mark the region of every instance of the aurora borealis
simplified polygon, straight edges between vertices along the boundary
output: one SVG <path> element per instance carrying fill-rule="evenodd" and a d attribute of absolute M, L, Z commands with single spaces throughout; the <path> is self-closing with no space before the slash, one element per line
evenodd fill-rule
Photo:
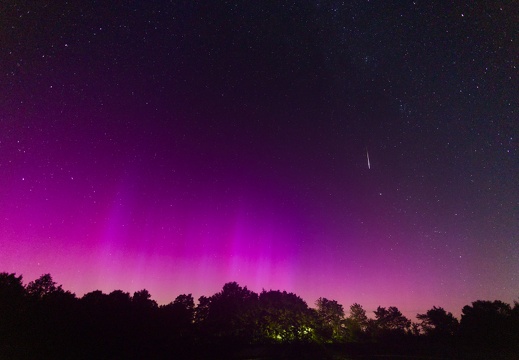
<path fill-rule="evenodd" d="M 491 4 L 434 4 L 429 2 L 325 1 L 234 2 L 128 1 L 91 4 L 58 1 L 5 4 L 0 16 L 0 271 L 22 273 L 26 282 L 47 273 L 77 295 L 98 289 L 108 292 L 117 289 L 131 292 L 146 288 L 160 305 L 181 294 L 212 295 L 230 280 L 259 293 L 263 288 L 292 291 L 312 305 L 319 296 L 333 299 L 347 307 L 357 301 L 369 312 L 380 306 L 397 306 L 407 317 L 439 305 L 458 316 L 462 306 L 478 299 L 511 302 L 519 295 L 519 197 L 517 31 L 518 7 L 504 1 Z"/>

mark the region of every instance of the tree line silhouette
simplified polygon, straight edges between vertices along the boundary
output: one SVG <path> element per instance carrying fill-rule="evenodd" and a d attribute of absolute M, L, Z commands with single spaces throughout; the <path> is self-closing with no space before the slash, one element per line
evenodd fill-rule
<path fill-rule="evenodd" d="M 98 290 L 90 292 L 79 298 L 55 283 L 50 274 L 45 274 L 24 286 L 21 275 L 0 272 L 0 359 L 67 358 L 81 359 L 99 358 L 114 359 L 171 358 L 343 358 L 336 354 L 347 354 L 348 359 L 360 356 L 366 358 L 390 354 L 399 355 L 434 356 L 438 358 L 515 358 L 519 352 L 519 303 L 515 301 L 513 306 L 501 301 L 475 301 L 470 305 L 463 307 L 460 321 L 441 307 L 435 307 L 422 314 L 417 314 L 417 322 L 413 322 L 402 314 L 397 307 L 377 307 L 371 319 L 360 304 L 352 304 L 347 315 L 341 303 L 320 297 L 312 308 L 296 294 L 276 290 L 264 291 L 258 294 L 234 282 L 226 283 L 221 291 L 209 297 L 201 296 L 196 306 L 192 294 L 181 294 L 168 304 L 159 306 L 145 289 L 131 295 L 118 289 L 107 294 Z"/>

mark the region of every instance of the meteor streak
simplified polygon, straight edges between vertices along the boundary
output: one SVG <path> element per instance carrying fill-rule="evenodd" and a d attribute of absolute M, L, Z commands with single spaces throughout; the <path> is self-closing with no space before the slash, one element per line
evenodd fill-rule
<path fill-rule="evenodd" d="M 367 160 L 368 168 L 369 169 L 371 168 L 370 165 L 369 153 L 366 147 Z"/>

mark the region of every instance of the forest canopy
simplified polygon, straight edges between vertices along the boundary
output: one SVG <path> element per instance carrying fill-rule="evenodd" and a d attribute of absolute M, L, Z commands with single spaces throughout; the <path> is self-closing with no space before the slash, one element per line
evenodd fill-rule
<path fill-rule="evenodd" d="M 118 290 L 106 294 L 98 290 L 87 293 L 79 298 L 56 283 L 50 274 L 45 274 L 24 286 L 22 275 L 4 272 L 0 276 L 0 351 L 14 358 L 29 358 L 36 353 L 51 357 L 85 356 L 90 357 L 148 356 L 167 357 L 172 354 L 187 358 L 204 348 L 237 348 L 249 346 L 273 346 L 284 344 L 306 346 L 314 344 L 327 346 L 340 345 L 347 349 L 362 349 L 367 343 L 372 351 L 380 347 L 392 352 L 408 351 L 446 356 L 468 349 L 492 353 L 499 352 L 514 354 L 519 343 L 519 303 L 515 301 L 513 306 L 498 300 L 477 300 L 463 307 L 460 321 L 441 307 L 434 307 L 422 314 L 416 314 L 416 322 L 404 316 L 396 306 L 378 307 L 371 317 L 360 304 L 354 303 L 346 310 L 337 301 L 320 297 L 311 308 L 299 295 L 277 290 L 264 290 L 258 294 L 234 282 L 226 283 L 220 292 L 208 297 L 201 295 L 196 304 L 192 294 L 181 294 L 168 304 L 158 305 L 146 289 L 130 293 Z"/>

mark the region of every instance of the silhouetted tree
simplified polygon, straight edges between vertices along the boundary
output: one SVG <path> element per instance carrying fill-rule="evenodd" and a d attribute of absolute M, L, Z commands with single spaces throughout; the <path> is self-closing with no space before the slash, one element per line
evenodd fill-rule
<path fill-rule="evenodd" d="M 160 317 L 164 322 L 164 326 L 166 326 L 171 333 L 172 336 L 176 339 L 184 338 L 192 336 L 193 326 L 195 311 L 194 300 L 191 294 L 186 295 L 180 295 L 172 302 L 166 305 L 160 306 L 159 311 Z"/>
<path fill-rule="evenodd" d="M 347 339 L 350 341 L 358 341 L 363 340 L 366 329 L 368 325 L 368 318 L 366 312 L 360 304 L 355 303 L 350 306 L 350 315 L 346 318 L 344 322 L 346 329 Z"/>
<path fill-rule="evenodd" d="M 109 296 L 103 293 L 103 292 L 99 290 L 95 290 L 95 291 L 90 292 L 83 295 L 83 296 L 80 300 L 83 304 L 85 307 L 92 308 L 99 308 L 103 306 L 107 303 L 107 296 Z"/>
<path fill-rule="evenodd" d="M 22 275 L 17 277 L 15 273 L 10 274 L 6 272 L 2 272 L 0 275 L 0 306 L 4 306 L 9 303 L 16 301 L 20 301 L 24 296 L 25 292 L 22 279 Z"/>
<path fill-rule="evenodd" d="M 404 331 L 408 329 L 411 325 L 411 321 L 401 314 L 397 307 L 389 307 L 388 309 L 379 306 L 375 312 L 374 311 L 377 326 L 383 329 L 388 330 Z"/>
<path fill-rule="evenodd" d="M 450 337 L 457 333 L 459 322 L 450 312 L 448 314 L 442 307 L 438 307 L 433 306 L 433 308 L 429 310 L 424 314 L 417 314 L 417 319 L 421 321 L 420 326 L 423 331 L 426 335 L 431 336 L 437 338 L 443 338 Z"/>
<path fill-rule="evenodd" d="M 319 298 L 316 302 L 316 309 L 319 320 L 319 332 L 325 341 L 342 341 L 344 337 L 343 325 L 345 312 L 344 311 L 343 306 L 334 300 L 329 300 L 325 298 Z"/>
<path fill-rule="evenodd" d="M 33 351 L 38 353 L 41 357 L 56 358 L 66 357 L 71 352 L 78 346 L 79 337 L 77 300 L 74 294 L 68 291 L 64 291 L 61 285 L 57 286 L 50 274 L 44 274 L 37 279 L 31 282 L 26 286 L 27 300 L 27 336 L 32 340 L 26 345 Z"/>
<path fill-rule="evenodd" d="M 402 340 L 403 336 L 410 330 L 411 325 L 411 321 L 408 319 L 395 307 L 384 308 L 379 306 L 375 312 L 374 310 L 375 319 L 368 320 L 368 325 L 367 330 L 373 340 L 391 341 Z"/>
<path fill-rule="evenodd" d="M 157 302 L 151 299 L 151 295 L 148 290 L 144 289 L 133 293 L 131 300 L 131 313 L 128 319 L 131 327 L 129 336 L 132 340 L 132 353 L 141 357 L 145 356 L 154 350 L 158 329 L 158 322 L 156 318 L 158 310 Z"/>
<path fill-rule="evenodd" d="M 254 337 L 254 331 L 253 327 L 256 317 L 255 312 L 257 308 L 258 295 L 244 287 L 239 286 L 235 281 L 224 285 L 222 291 L 211 296 L 207 308 L 207 313 L 201 316 L 205 317 L 202 321 L 207 336 L 214 336 L 220 341 L 227 342 L 232 341 L 242 343 L 248 343 L 252 341 Z"/>
<path fill-rule="evenodd" d="M 121 290 L 115 290 L 108 294 L 106 299 L 107 303 L 107 309 L 109 312 L 108 317 L 113 325 L 116 327 L 120 327 L 118 331 L 116 336 L 121 339 L 123 339 L 126 333 L 130 332 L 132 317 L 131 318 L 132 308 L 132 302 L 130 294 Z"/>
<path fill-rule="evenodd" d="M 175 309 L 177 309 L 178 316 L 177 321 L 187 326 L 192 324 L 194 320 L 195 308 L 193 296 L 190 294 L 183 294 L 176 297 L 172 304 Z"/>
<path fill-rule="evenodd" d="M 61 286 L 57 287 L 50 274 L 44 274 L 37 279 L 33 281 L 29 282 L 26 288 L 27 293 L 31 296 L 38 298 L 42 298 L 45 296 L 57 291 L 61 290 Z"/>
<path fill-rule="evenodd" d="M 115 290 L 106 295 L 98 291 L 93 292 L 85 295 L 81 302 L 88 307 L 86 310 L 90 310 L 90 318 L 84 319 L 88 324 L 88 332 L 86 335 L 89 344 L 94 345 L 96 350 L 104 357 L 123 357 L 133 351 L 137 341 L 132 339 L 132 335 L 136 333 L 136 329 L 139 325 L 135 320 L 135 314 L 132 308 L 132 299 L 129 293 L 119 290 Z"/>
<path fill-rule="evenodd" d="M 131 298 L 129 293 L 121 290 L 114 290 L 108 294 L 107 298 L 106 298 L 108 302 L 113 308 L 124 309 L 128 309 L 131 305 Z"/>
<path fill-rule="evenodd" d="M 111 311 L 109 304 L 108 295 L 99 290 L 96 290 L 85 294 L 79 299 L 80 317 L 81 315 L 82 345 L 81 350 L 89 355 L 93 358 L 105 357 L 110 353 L 114 354 L 111 349 L 113 345 L 111 333 L 115 331 Z"/>
<path fill-rule="evenodd" d="M 205 296 L 201 296 L 198 300 L 198 304 L 195 310 L 195 323 L 200 324 L 202 324 L 207 320 L 209 312 L 209 307 L 211 300 L 210 298 Z"/>
<path fill-rule="evenodd" d="M 510 328 L 509 330 L 511 334 L 510 339 L 511 344 L 516 344 L 516 348 L 519 348 L 519 302 L 515 301 L 514 302 L 514 306 L 512 309 L 510 320 Z"/>
<path fill-rule="evenodd" d="M 472 303 L 472 306 L 464 306 L 462 310 L 462 315 L 460 323 L 460 336 L 465 344 L 472 348 L 477 348 L 494 351 L 501 349 L 509 349 L 513 347 L 519 348 L 519 324 L 513 315 L 514 313 L 510 305 L 501 301 L 483 301 L 479 300 Z"/>
<path fill-rule="evenodd" d="M 415 339 L 422 347 L 426 349 L 429 356 L 435 356 L 439 358 L 455 358 L 457 334 L 459 323 L 457 319 L 450 312 L 446 312 L 442 307 L 434 307 L 423 314 L 418 314 L 416 316 L 420 323 L 412 323 L 411 330 L 411 334 L 415 335 Z"/>
<path fill-rule="evenodd" d="M 132 298 L 132 304 L 136 307 L 141 311 L 152 310 L 157 308 L 158 307 L 157 302 L 151 299 L 151 294 L 145 289 L 135 292 Z"/>
<path fill-rule="evenodd" d="M 360 330 L 365 330 L 367 326 L 368 318 L 366 314 L 366 312 L 360 304 L 354 303 L 354 304 L 350 306 L 350 314 L 349 319 L 350 319 L 356 323 L 362 329 Z"/>
<path fill-rule="evenodd" d="M 27 320 L 25 316 L 26 312 L 25 291 L 22 280 L 22 276 L 17 276 L 13 273 L 2 272 L 0 275 L 0 353 L 7 358 L 15 358 L 15 350 L 22 347 L 27 341 L 24 336 L 27 334 Z"/>

